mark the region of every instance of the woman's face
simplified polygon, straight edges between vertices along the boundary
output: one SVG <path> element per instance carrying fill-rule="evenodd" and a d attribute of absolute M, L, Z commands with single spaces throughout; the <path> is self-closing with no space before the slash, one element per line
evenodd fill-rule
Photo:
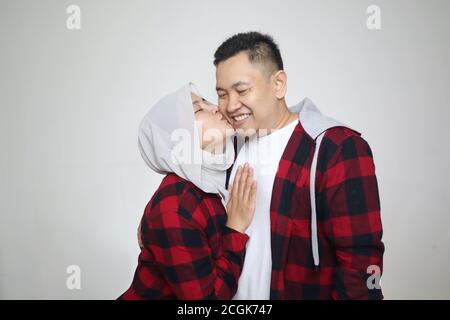
<path fill-rule="evenodd" d="M 194 113 L 201 141 L 201 145 L 202 149 L 211 151 L 218 147 L 224 146 L 226 140 L 229 136 L 233 135 L 235 131 L 231 125 L 226 119 L 218 110 L 218 106 L 212 104 L 201 97 L 191 92 Z"/>

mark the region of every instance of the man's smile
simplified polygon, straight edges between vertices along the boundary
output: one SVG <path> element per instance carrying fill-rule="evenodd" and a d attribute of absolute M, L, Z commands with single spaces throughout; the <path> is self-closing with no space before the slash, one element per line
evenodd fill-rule
<path fill-rule="evenodd" d="M 239 126 L 246 122 L 250 117 L 253 114 L 249 113 L 243 113 L 238 115 L 232 116 L 229 117 L 231 118 L 233 123 L 232 122 L 233 126 Z"/>

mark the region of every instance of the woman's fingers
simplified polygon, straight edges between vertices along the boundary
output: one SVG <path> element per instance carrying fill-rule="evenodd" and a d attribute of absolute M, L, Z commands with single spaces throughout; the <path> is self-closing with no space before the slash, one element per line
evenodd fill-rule
<path fill-rule="evenodd" d="M 251 187 L 250 198 L 251 202 L 255 202 L 256 198 L 257 185 L 256 181 L 253 181 Z"/>
<path fill-rule="evenodd" d="M 227 190 L 230 196 L 231 197 L 233 190 L 233 185 L 231 182 L 228 187 L 228 190 Z"/>
<path fill-rule="evenodd" d="M 245 184 L 244 192 L 243 197 L 245 201 L 248 201 L 251 190 L 253 179 L 253 170 L 250 166 L 248 169 L 248 173 L 247 178 Z"/>
<path fill-rule="evenodd" d="M 239 189 L 239 182 L 242 170 L 242 168 L 243 167 L 239 166 L 236 173 L 233 183 L 233 186 L 232 197 L 237 200 Z"/>
<path fill-rule="evenodd" d="M 238 166 L 234 180 L 229 186 L 230 198 L 227 205 L 227 212 L 228 216 L 227 225 L 232 228 L 241 232 L 245 232 L 253 218 L 256 206 L 256 181 L 253 180 L 254 172 L 247 162 L 244 166 Z"/>
<path fill-rule="evenodd" d="M 242 198 L 245 192 L 246 182 L 248 174 L 248 163 L 245 163 L 240 179 L 239 184 L 239 195 L 242 200 Z"/>
<path fill-rule="evenodd" d="M 257 185 L 256 181 L 252 181 L 251 188 L 250 188 L 251 190 L 249 196 L 249 202 L 252 209 L 254 212 L 256 205 L 256 197 Z"/>
<path fill-rule="evenodd" d="M 233 185 L 231 182 L 228 187 L 228 196 L 229 194 L 227 205 L 227 209 L 228 207 L 231 203 L 233 199 Z"/>

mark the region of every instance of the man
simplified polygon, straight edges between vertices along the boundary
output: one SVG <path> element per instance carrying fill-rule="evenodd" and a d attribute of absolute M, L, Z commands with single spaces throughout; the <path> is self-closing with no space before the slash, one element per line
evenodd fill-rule
<path fill-rule="evenodd" d="M 270 36 L 254 32 L 236 34 L 222 43 L 215 53 L 216 83 L 220 111 L 225 115 L 236 130 L 248 138 L 239 152 L 229 180 L 232 184 L 237 165 L 247 162 L 253 167 L 258 186 L 255 216 L 247 232 L 250 238 L 246 245 L 246 256 L 235 299 L 383 299 L 377 278 L 381 275 L 384 246 L 381 240 L 382 230 L 377 182 L 371 149 L 358 133 L 319 113 L 310 100 L 306 99 L 290 110 L 286 104 L 287 77 L 278 47 Z"/>

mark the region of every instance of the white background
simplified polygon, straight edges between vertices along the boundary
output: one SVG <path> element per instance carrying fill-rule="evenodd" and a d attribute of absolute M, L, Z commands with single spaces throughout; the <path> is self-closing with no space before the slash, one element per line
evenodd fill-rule
<path fill-rule="evenodd" d="M 323 112 L 361 131 L 373 149 L 380 188 L 386 252 L 382 285 L 386 299 L 450 298 L 450 182 L 448 168 L 450 162 L 449 131 L 450 111 L 450 1 L 432 1 L 297 1 L 110 1 L 11 1 L 0 1 L 0 298 L 49 299 L 114 299 L 130 286 L 137 260 L 136 229 L 144 208 L 162 178 L 146 167 L 137 150 L 137 130 L 139 122 L 149 108 L 160 97 L 192 80 L 210 101 L 216 102 L 213 54 L 222 41 L 234 33 L 253 30 L 271 33 L 280 46 L 288 75 L 288 105 L 296 103 L 306 96 L 312 99 Z M 81 30 L 68 30 L 66 9 L 72 3 L 81 7 Z M 372 4 L 381 7 L 381 30 L 368 30 L 366 8 Z M 81 290 L 68 290 L 66 267 L 77 264 L 81 269 Z"/>

